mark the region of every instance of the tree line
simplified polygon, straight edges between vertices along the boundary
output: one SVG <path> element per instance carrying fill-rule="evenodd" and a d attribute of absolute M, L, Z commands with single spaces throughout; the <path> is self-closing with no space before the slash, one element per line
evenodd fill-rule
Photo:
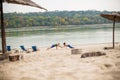
<path fill-rule="evenodd" d="M 44 12 L 40 12 L 24 13 L 15 13 L 17 12 L 11 13 L 4 13 L 4 23 L 7 29 L 8 28 L 13 28 L 24 27 L 39 26 L 53 26 L 68 25 L 78 25 L 93 24 L 99 24 L 108 23 L 112 22 L 106 19 L 101 17 L 100 14 L 103 13 L 112 13 L 108 11 L 97 11 L 89 10 L 87 11 L 58 11 Z"/>

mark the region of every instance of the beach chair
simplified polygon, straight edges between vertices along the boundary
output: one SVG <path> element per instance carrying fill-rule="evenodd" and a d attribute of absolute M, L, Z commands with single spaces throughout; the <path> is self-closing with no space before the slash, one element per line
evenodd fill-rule
<path fill-rule="evenodd" d="M 70 45 L 66 45 L 70 48 L 74 48 L 74 47 Z"/>
<path fill-rule="evenodd" d="M 23 51 L 27 51 L 23 45 L 20 46 L 20 47 Z"/>
<path fill-rule="evenodd" d="M 7 51 L 11 51 L 11 46 L 6 46 Z"/>
<path fill-rule="evenodd" d="M 37 47 L 36 46 L 32 46 L 33 52 L 37 51 Z"/>

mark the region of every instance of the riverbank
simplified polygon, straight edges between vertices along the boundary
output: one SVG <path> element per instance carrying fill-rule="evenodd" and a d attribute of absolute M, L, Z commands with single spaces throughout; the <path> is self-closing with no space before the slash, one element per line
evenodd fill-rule
<path fill-rule="evenodd" d="M 57 49 L 57 51 L 54 47 L 54 49 L 46 50 L 46 47 L 42 48 L 40 48 L 40 51 L 29 53 L 24 53 L 26 52 L 21 53 L 23 56 L 23 60 L 18 61 L 14 62 L 10 62 L 9 60 L 0 61 L 0 80 L 84 80 L 119 80 L 120 78 L 120 43 L 116 43 L 115 48 L 115 49 L 104 50 L 104 47 L 110 47 L 112 46 L 111 42 L 110 44 L 106 43 L 108 44 L 100 44 L 82 45 L 74 45 L 75 49 L 80 49 L 83 51 L 79 54 L 75 54 L 77 55 L 71 54 L 71 49 L 61 48 Z M 106 53 L 106 55 L 101 56 L 97 56 L 91 57 L 81 58 L 81 55 L 87 52 L 95 52 L 98 51 Z"/>

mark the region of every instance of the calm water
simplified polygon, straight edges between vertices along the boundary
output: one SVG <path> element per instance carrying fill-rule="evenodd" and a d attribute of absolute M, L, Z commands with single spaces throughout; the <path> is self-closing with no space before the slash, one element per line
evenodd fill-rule
<path fill-rule="evenodd" d="M 84 44 L 99 43 L 107 43 L 112 42 L 112 24 L 101 24 L 97 25 L 87 25 L 71 26 L 64 26 L 58 27 L 60 26 L 48 28 L 49 27 L 41 27 L 23 28 L 9 29 L 5 30 L 7 31 L 7 45 L 11 45 L 12 48 L 19 48 L 20 45 L 24 45 L 24 46 L 29 48 L 30 47 L 33 45 L 35 45 L 39 47 L 51 46 L 51 44 L 58 43 L 58 42 L 62 44 L 64 42 L 74 45 Z M 116 24 L 115 35 L 115 40 L 116 42 L 120 42 L 120 24 Z M 1 48 L 1 43 L 0 44 L 0 50 Z M 1 42 L 1 39 L 0 41 Z"/>

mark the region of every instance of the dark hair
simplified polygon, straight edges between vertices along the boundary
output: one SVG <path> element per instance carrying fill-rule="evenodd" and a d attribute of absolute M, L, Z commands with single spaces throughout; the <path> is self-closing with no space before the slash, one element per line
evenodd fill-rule
<path fill-rule="evenodd" d="M 66 45 L 65 41 L 63 44 Z"/>

